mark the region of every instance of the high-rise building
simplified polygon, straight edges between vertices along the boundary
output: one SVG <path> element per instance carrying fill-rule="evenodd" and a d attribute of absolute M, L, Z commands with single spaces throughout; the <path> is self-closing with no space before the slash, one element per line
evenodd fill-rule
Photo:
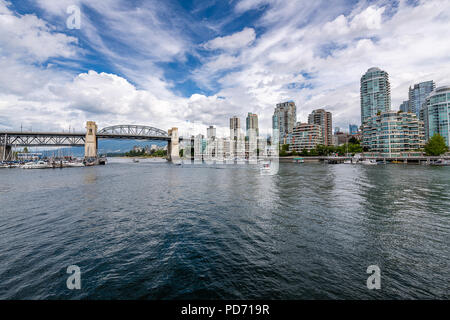
<path fill-rule="evenodd" d="M 361 112 L 361 122 L 362 124 L 369 118 L 376 115 L 380 112 L 384 112 L 389 111 L 391 107 L 390 86 L 388 73 L 378 68 L 370 68 L 361 78 L 360 94 Z"/>
<path fill-rule="evenodd" d="M 323 136 L 321 130 L 322 126 L 315 124 L 301 123 L 297 123 L 293 130 L 292 134 L 290 134 L 290 150 L 300 152 L 305 149 L 309 151 L 313 149 L 318 145 L 323 143 Z"/>
<path fill-rule="evenodd" d="M 293 101 L 286 102 L 277 104 L 274 113 L 272 120 L 273 129 L 277 129 L 279 133 L 279 139 L 280 143 L 286 143 L 289 134 L 293 132 L 293 129 L 296 123 L 296 117 L 297 119 L 296 110 L 296 105 Z"/>
<path fill-rule="evenodd" d="M 424 147 L 424 128 L 423 121 L 419 120 L 415 113 L 405 112 L 388 111 L 368 118 L 363 125 L 363 134 L 362 145 L 368 148 L 372 152 L 389 153 L 389 154 L 407 151 L 413 151 Z"/>
<path fill-rule="evenodd" d="M 349 127 L 349 133 L 350 135 L 354 135 L 358 134 L 358 129 L 359 129 L 357 125 L 353 124 L 350 124 Z"/>
<path fill-rule="evenodd" d="M 257 137 L 259 134 L 258 122 L 258 118 L 257 114 L 254 114 L 249 112 L 246 119 L 246 132 L 248 137 L 249 135 L 249 130 L 254 129 Z"/>
<path fill-rule="evenodd" d="M 232 116 L 234 117 L 230 118 L 230 137 L 234 140 L 235 140 L 240 137 L 240 118 L 236 117 L 238 116 Z"/>
<path fill-rule="evenodd" d="M 399 108 L 400 111 L 405 112 L 410 112 L 410 105 L 409 100 L 405 100 L 407 101 L 403 101 Z"/>
<path fill-rule="evenodd" d="M 422 82 L 414 85 L 414 86 L 409 88 L 409 112 L 416 113 L 417 117 L 419 117 L 422 106 L 428 96 L 436 87 L 434 81 L 430 81 Z"/>
<path fill-rule="evenodd" d="M 213 127 L 215 126 L 209 126 L 209 128 L 207 128 L 207 139 L 212 139 L 216 137 L 216 128 Z"/>
<path fill-rule="evenodd" d="M 421 119 L 423 119 L 425 128 L 425 139 L 428 140 L 435 134 L 439 134 L 445 138 L 447 146 L 450 146 L 450 86 L 444 86 L 436 89 L 426 98 L 423 109 L 421 111 Z"/>
<path fill-rule="evenodd" d="M 328 112 L 323 109 L 317 109 L 312 112 L 308 117 L 308 123 L 311 124 L 315 124 L 321 126 L 322 140 L 322 144 L 325 145 L 329 146 L 333 145 L 332 136 L 333 135 L 332 128 L 332 116 L 331 112 Z"/>

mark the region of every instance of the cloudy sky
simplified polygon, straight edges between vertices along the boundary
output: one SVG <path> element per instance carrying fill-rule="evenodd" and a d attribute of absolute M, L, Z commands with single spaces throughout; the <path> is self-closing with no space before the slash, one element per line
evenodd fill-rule
<path fill-rule="evenodd" d="M 298 121 L 306 121 L 308 113 L 317 108 L 325 108 L 333 112 L 334 125 L 347 128 L 349 123 L 360 123 L 359 86 L 360 77 L 369 67 L 378 66 L 390 74 L 393 110 L 406 98 L 408 86 L 421 81 L 434 79 L 438 85 L 450 85 L 450 0 L 405 1 L 307 0 L 178 0 L 98 0 L 0 0 L 0 129 L 27 129 L 40 130 L 83 129 L 85 120 L 95 120 L 100 127 L 117 124 L 144 124 L 166 129 L 173 126 L 179 126 L 182 132 L 202 129 L 205 125 L 227 126 L 230 116 L 239 115 L 243 124 L 248 111 L 258 113 L 261 126 L 268 128 L 275 104 L 292 99 L 297 105 Z M 67 25 L 69 6 L 78 6 L 81 12 L 80 29 L 69 29 Z"/>

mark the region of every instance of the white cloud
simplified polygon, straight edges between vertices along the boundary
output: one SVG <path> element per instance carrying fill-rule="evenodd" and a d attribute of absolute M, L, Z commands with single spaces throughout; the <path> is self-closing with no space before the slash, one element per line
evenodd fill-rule
<path fill-rule="evenodd" d="M 317 108 L 325 107 L 333 112 L 335 124 L 346 128 L 349 122 L 360 123 L 359 81 L 363 73 L 372 66 L 377 66 L 389 72 L 390 76 L 392 96 L 392 108 L 397 109 L 399 104 L 407 98 L 407 90 L 410 85 L 422 81 L 433 79 L 440 85 L 449 84 L 448 75 L 450 71 L 450 41 L 448 41 L 450 29 L 450 8 L 447 1 L 439 0 L 422 1 L 415 6 L 408 5 L 406 1 L 401 1 L 395 10 L 391 8 L 389 15 L 385 14 L 389 4 L 366 6 L 363 0 L 347 14 L 343 14 L 334 7 L 318 2 L 313 5 L 302 1 L 291 1 L 287 5 L 274 0 L 257 24 L 268 30 L 256 39 L 251 47 L 245 48 L 234 58 L 239 69 L 229 73 L 219 81 L 222 86 L 217 95 L 226 97 L 230 104 L 241 105 L 248 111 L 252 110 L 264 116 L 263 125 L 270 126 L 270 118 L 275 104 L 283 100 L 292 99 L 296 102 L 298 109 L 298 120 L 305 121 L 308 113 Z M 213 75 L 220 69 L 220 64 L 217 69 L 201 67 L 202 79 L 214 79 Z M 306 11 L 309 15 L 309 24 L 304 23 L 294 16 L 293 12 L 304 19 Z M 306 73 L 312 79 L 302 79 L 300 75 Z M 223 52 L 220 56 L 221 61 L 226 61 Z"/>
<path fill-rule="evenodd" d="M 0 1 L 0 52 L 3 57 L 8 56 L 12 56 L 15 58 L 27 59 L 31 62 L 42 62 L 51 57 L 58 57 L 69 58 L 75 56 L 76 50 L 77 39 L 55 31 L 44 21 L 32 14 L 20 15 L 15 15 L 7 6 L 8 2 Z"/>
<path fill-rule="evenodd" d="M 253 28 L 245 28 L 241 31 L 235 33 L 231 35 L 222 37 L 218 37 L 212 40 L 211 40 L 204 44 L 204 48 L 211 50 L 215 50 L 219 49 L 221 50 L 232 51 L 240 49 L 245 47 L 251 44 L 255 40 L 256 36 L 255 32 Z"/>
<path fill-rule="evenodd" d="M 361 76 L 369 67 L 377 66 L 389 72 L 392 92 L 392 105 L 394 109 L 407 97 L 407 87 L 417 82 L 433 79 L 440 85 L 449 84 L 450 64 L 449 52 L 450 8 L 446 0 L 430 0 L 421 2 L 413 7 L 402 0 L 394 11 L 387 1 L 368 6 L 365 0 L 350 8 L 342 1 L 333 2 L 332 6 L 323 1 L 240 1 L 235 10 L 239 13 L 266 5 L 266 9 L 255 25 L 259 31 L 257 36 L 253 28 L 245 28 L 235 34 L 217 37 L 198 46 L 209 49 L 207 59 L 200 56 L 201 64 L 190 76 L 206 88 L 220 88 L 213 95 L 194 94 L 187 99 L 174 94 L 173 84 L 165 79 L 163 70 L 156 63 L 160 61 L 179 61 L 194 45 L 179 29 L 187 21 L 174 19 L 162 21 L 153 2 L 146 2 L 143 7 L 131 9 L 118 0 L 106 0 L 101 2 L 73 1 L 101 13 L 109 30 L 102 30 L 88 20 L 83 23 L 81 33 L 123 76 L 93 71 L 74 75 L 53 67 L 38 66 L 42 62 L 51 57 L 64 57 L 81 58 L 75 39 L 57 32 L 47 22 L 32 15 L 25 16 L 14 14 L 7 8 L 5 0 L 0 0 L 0 23 L 11 23 L 0 30 L 0 127 L 17 128 L 21 123 L 34 128 L 53 129 L 73 127 L 82 129 L 85 120 L 96 120 L 101 127 L 124 123 L 147 124 L 166 129 L 172 126 L 187 127 L 186 120 L 199 123 L 202 130 L 210 124 L 219 126 L 225 133 L 229 117 L 239 115 L 243 124 L 247 112 L 257 112 L 262 126 L 269 127 L 275 104 L 292 98 L 298 106 L 298 120 L 305 121 L 308 113 L 313 109 L 325 107 L 333 112 L 334 124 L 345 128 L 349 122 L 360 123 L 359 81 Z M 48 14 L 64 17 L 67 1 L 39 1 Z M 104 36 L 114 36 L 131 55 L 125 55 L 103 42 Z M 49 47 L 39 45 L 44 38 Z M 19 42 L 21 35 L 28 41 Z"/>
<path fill-rule="evenodd" d="M 268 0 L 240 0 L 235 7 L 235 10 L 240 13 L 253 9 L 257 9 L 262 6 L 271 2 Z"/>

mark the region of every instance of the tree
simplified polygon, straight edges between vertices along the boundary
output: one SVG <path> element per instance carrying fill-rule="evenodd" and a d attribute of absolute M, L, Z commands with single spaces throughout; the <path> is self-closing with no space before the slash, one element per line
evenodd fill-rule
<path fill-rule="evenodd" d="M 301 156 L 308 156 L 308 150 L 305 148 L 303 148 L 300 153 Z"/>
<path fill-rule="evenodd" d="M 438 156 L 448 151 L 448 147 L 447 146 L 444 138 L 439 134 L 434 134 L 432 138 L 430 138 L 424 148 L 426 154 L 430 156 Z"/>
<path fill-rule="evenodd" d="M 328 155 L 329 150 L 328 150 L 327 146 L 323 145 L 317 145 L 315 149 L 315 150 L 319 156 L 324 156 Z"/>
<path fill-rule="evenodd" d="M 353 136 L 353 137 L 350 138 L 348 142 L 351 144 L 358 144 L 359 146 L 360 142 L 357 138 Z"/>
<path fill-rule="evenodd" d="M 287 156 L 289 148 L 289 144 L 283 144 L 281 147 L 281 149 L 279 155 L 280 156 Z"/>
<path fill-rule="evenodd" d="M 27 147 L 26 146 L 23 150 L 23 153 L 28 153 L 29 152 Z"/>

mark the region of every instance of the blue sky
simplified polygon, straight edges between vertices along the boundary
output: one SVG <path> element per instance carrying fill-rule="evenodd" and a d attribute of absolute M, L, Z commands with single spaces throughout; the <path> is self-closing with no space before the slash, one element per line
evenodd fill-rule
<path fill-rule="evenodd" d="M 0 0 L 0 66 L 4 72 L 0 76 L 0 129 L 14 129 L 22 126 L 37 129 L 83 128 L 85 120 L 96 120 L 100 127 L 127 123 L 153 125 L 165 129 L 175 125 L 186 131 L 202 131 L 207 125 L 215 125 L 225 133 L 229 116 L 238 115 L 243 119 L 249 111 L 259 114 L 261 126 L 269 129 L 275 103 L 294 99 L 298 110 L 298 121 L 306 121 L 308 113 L 317 108 L 326 108 L 332 112 L 335 126 L 347 128 L 349 123 L 359 123 L 359 81 L 362 74 L 372 66 L 380 67 L 390 73 L 393 110 L 406 98 L 408 86 L 421 81 L 434 79 L 438 85 L 449 85 L 450 58 L 449 54 L 450 6 L 448 0 L 408 1 L 353 1 L 255 0 L 204 1 L 48 0 L 26 0 L 14 1 Z M 74 4 L 81 10 L 81 29 L 68 29 L 66 22 L 69 16 L 66 9 Z"/>

